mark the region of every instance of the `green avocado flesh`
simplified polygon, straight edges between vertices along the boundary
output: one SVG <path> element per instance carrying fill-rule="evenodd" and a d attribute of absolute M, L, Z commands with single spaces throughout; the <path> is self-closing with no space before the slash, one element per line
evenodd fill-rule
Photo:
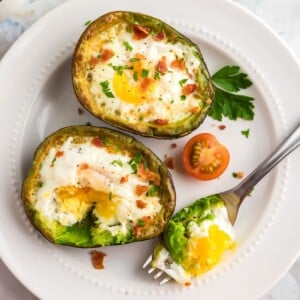
<path fill-rule="evenodd" d="M 88 111 L 98 118 L 118 128 L 144 136 L 169 139 L 176 138 L 189 134 L 203 122 L 212 104 L 214 97 L 214 90 L 211 78 L 199 47 L 185 36 L 161 20 L 144 14 L 132 12 L 117 11 L 105 14 L 91 23 L 82 34 L 78 42 L 73 55 L 72 71 L 73 87 L 78 100 Z"/>
<path fill-rule="evenodd" d="M 222 205 L 223 207 L 224 203 L 219 195 L 213 195 L 211 196 L 205 197 L 197 200 L 192 204 L 184 208 L 178 212 L 169 220 L 168 224 L 165 229 L 163 236 L 163 243 L 174 261 L 179 264 L 185 259 L 186 255 L 188 255 L 187 250 L 187 245 L 189 237 L 188 232 L 188 225 L 193 222 L 199 225 L 206 220 L 212 220 L 214 217 L 212 209 Z M 155 251 L 158 252 L 159 248 Z"/>
<path fill-rule="evenodd" d="M 175 192 L 171 176 L 167 168 L 157 156 L 147 147 L 129 135 L 111 129 L 89 126 L 71 126 L 58 130 L 46 138 L 36 149 L 30 170 L 22 185 L 22 199 L 27 216 L 35 227 L 50 241 L 56 244 L 67 245 L 78 247 L 92 247 L 123 244 L 152 238 L 158 236 L 164 229 L 175 207 Z"/>

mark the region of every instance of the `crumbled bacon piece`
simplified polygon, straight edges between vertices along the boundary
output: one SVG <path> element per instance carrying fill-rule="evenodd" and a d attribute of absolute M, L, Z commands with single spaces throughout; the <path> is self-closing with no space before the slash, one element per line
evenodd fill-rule
<path fill-rule="evenodd" d="M 156 173 L 149 170 L 146 170 L 143 164 L 139 164 L 138 167 L 137 174 L 140 178 L 144 180 L 153 182 L 155 186 L 156 185 L 159 185 L 161 180 L 160 175 Z"/>
<path fill-rule="evenodd" d="M 141 222 L 140 223 L 136 223 L 133 228 L 134 237 L 135 236 L 137 237 L 141 235 L 141 231 L 145 228 L 149 226 L 151 222 L 151 216 L 145 216 L 141 218 Z"/>
<path fill-rule="evenodd" d="M 58 158 L 63 156 L 64 155 L 64 151 L 57 151 L 55 157 L 57 157 Z"/>
<path fill-rule="evenodd" d="M 167 66 L 166 56 L 162 56 L 162 57 L 159 61 L 157 65 L 157 71 L 164 74 L 165 73 L 168 71 Z"/>
<path fill-rule="evenodd" d="M 101 55 L 101 61 L 104 62 L 108 61 L 109 59 L 113 57 L 115 53 L 110 49 L 104 49 Z"/>
<path fill-rule="evenodd" d="M 173 157 L 169 157 L 166 155 L 165 154 L 165 159 L 164 161 L 166 165 L 169 169 L 174 169 L 175 163 L 174 159 Z"/>
<path fill-rule="evenodd" d="M 135 188 L 135 194 L 139 196 L 140 196 L 147 191 L 148 191 L 148 186 L 138 185 L 136 185 Z"/>
<path fill-rule="evenodd" d="M 155 80 L 149 77 L 146 77 L 145 79 L 144 77 L 141 83 L 141 89 L 145 92 L 154 81 Z"/>
<path fill-rule="evenodd" d="M 171 62 L 171 67 L 175 69 L 181 70 L 185 70 L 185 65 L 184 60 L 181 60 L 177 59 Z"/>
<path fill-rule="evenodd" d="M 191 107 L 189 110 L 191 113 L 198 113 L 200 111 L 200 107 L 196 106 Z"/>
<path fill-rule="evenodd" d="M 82 190 L 85 194 L 88 194 L 91 190 L 91 188 L 89 187 L 83 187 Z"/>
<path fill-rule="evenodd" d="M 184 285 L 186 286 L 190 286 L 191 284 L 191 282 L 185 282 Z"/>
<path fill-rule="evenodd" d="M 224 125 L 219 125 L 218 128 L 221 130 L 223 130 L 227 127 Z"/>
<path fill-rule="evenodd" d="M 80 165 L 80 169 L 82 170 L 89 169 L 89 164 L 87 163 L 83 163 Z"/>
<path fill-rule="evenodd" d="M 92 263 L 95 269 L 104 269 L 104 263 L 103 265 L 104 259 L 104 258 L 106 255 L 106 254 L 100 251 L 99 251 L 94 250 L 90 252 L 91 256 Z"/>
<path fill-rule="evenodd" d="M 141 200 L 136 200 L 136 206 L 140 209 L 142 209 L 146 207 L 147 205 L 147 203 Z"/>
<path fill-rule="evenodd" d="M 140 25 L 135 24 L 133 25 L 134 39 L 138 40 L 146 38 L 149 34 L 148 29 Z"/>
<path fill-rule="evenodd" d="M 89 64 L 92 70 L 101 60 L 101 58 L 96 57 L 92 57 L 89 62 Z"/>
<path fill-rule="evenodd" d="M 120 183 L 122 184 L 128 182 L 128 179 L 129 175 L 125 175 L 127 176 L 122 176 L 120 179 Z"/>
<path fill-rule="evenodd" d="M 177 144 L 176 143 L 172 143 L 171 146 L 171 148 L 174 148 L 172 149 L 177 148 Z"/>
<path fill-rule="evenodd" d="M 164 38 L 165 37 L 164 32 L 158 32 L 153 36 L 153 40 L 158 41 L 162 41 Z"/>
<path fill-rule="evenodd" d="M 82 108 L 78 108 L 78 110 L 77 110 L 79 115 L 83 114 L 83 112 L 84 112 Z"/>
<path fill-rule="evenodd" d="M 91 144 L 97 147 L 103 147 L 104 145 L 102 140 L 98 137 L 94 137 L 91 141 Z"/>
<path fill-rule="evenodd" d="M 155 119 L 153 122 L 158 125 L 167 125 L 168 124 L 168 120 L 166 119 Z"/>
<path fill-rule="evenodd" d="M 194 84 L 187 84 L 183 86 L 182 91 L 183 95 L 187 96 L 191 94 L 195 91 L 196 91 L 198 87 L 197 84 L 193 83 Z"/>

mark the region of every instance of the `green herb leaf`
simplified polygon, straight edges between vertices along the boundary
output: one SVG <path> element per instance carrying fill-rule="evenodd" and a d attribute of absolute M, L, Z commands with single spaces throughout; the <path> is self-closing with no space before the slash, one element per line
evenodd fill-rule
<path fill-rule="evenodd" d="M 163 98 L 161 97 L 159 97 L 159 101 L 163 101 Z"/>
<path fill-rule="evenodd" d="M 84 24 L 86 26 L 90 24 L 91 22 L 91 20 L 87 20 Z"/>
<path fill-rule="evenodd" d="M 109 82 L 107 79 L 106 81 L 100 82 L 100 84 L 102 88 L 103 93 L 108 97 L 110 98 L 114 98 L 114 96 L 112 92 L 109 87 Z"/>
<path fill-rule="evenodd" d="M 153 78 L 156 80 L 159 80 L 160 78 L 160 72 L 156 71 Z"/>
<path fill-rule="evenodd" d="M 140 60 L 139 59 L 134 57 L 135 58 L 132 58 L 128 61 L 132 62 L 136 62 Z"/>
<path fill-rule="evenodd" d="M 148 77 L 149 73 L 149 70 L 143 69 L 142 72 L 142 77 L 144 78 Z"/>
<path fill-rule="evenodd" d="M 250 133 L 250 129 L 246 129 L 248 130 L 243 130 L 242 129 L 241 134 L 247 138 L 248 138 Z"/>
<path fill-rule="evenodd" d="M 136 71 L 134 71 L 133 75 L 133 79 L 136 81 L 138 81 L 138 72 Z"/>
<path fill-rule="evenodd" d="M 109 195 L 109 199 L 111 202 L 112 198 L 112 192 L 110 192 Z"/>
<path fill-rule="evenodd" d="M 123 167 L 123 162 L 120 160 L 113 160 L 111 164 L 115 165 L 116 164 L 120 166 L 121 167 Z"/>
<path fill-rule="evenodd" d="M 143 161 L 143 157 L 141 152 L 139 151 L 138 153 L 129 160 L 129 162 L 128 162 L 131 167 L 133 171 L 133 173 L 137 173 L 137 165 Z"/>
<path fill-rule="evenodd" d="M 231 120 L 235 120 L 239 118 L 246 120 L 253 120 L 254 116 L 254 106 L 253 102 L 254 98 L 249 96 L 240 95 L 227 92 L 216 87 L 215 90 L 215 97 L 209 112 L 209 116 L 216 120 L 221 121 L 223 116 L 227 117 Z"/>
<path fill-rule="evenodd" d="M 232 172 L 232 177 L 236 178 L 237 177 L 237 173 L 236 172 Z"/>
<path fill-rule="evenodd" d="M 122 44 L 125 46 L 126 50 L 131 51 L 133 50 L 133 47 L 126 41 Z"/>
<path fill-rule="evenodd" d="M 157 196 L 156 195 L 158 191 L 158 187 L 153 185 L 152 184 L 146 194 L 146 196 L 151 197 Z"/>
<path fill-rule="evenodd" d="M 189 79 L 183 79 L 179 81 L 179 85 L 182 87 L 187 81 Z"/>
<path fill-rule="evenodd" d="M 181 95 L 180 98 L 182 101 L 186 99 L 186 96 L 185 95 Z"/>
<path fill-rule="evenodd" d="M 145 223 L 143 219 L 138 219 L 136 224 L 137 224 L 138 227 L 144 227 Z"/>
<path fill-rule="evenodd" d="M 247 74 L 240 72 L 240 67 L 236 66 L 225 66 L 214 74 L 212 77 L 213 82 L 218 86 L 223 89 L 229 92 L 237 92 L 241 90 L 241 89 L 245 89 L 251 86 L 252 84 Z"/>
<path fill-rule="evenodd" d="M 117 72 L 119 76 L 120 74 L 120 77 L 123 73 L 123 70 L 127 69 L 128 70 L 132 70 L 133 68 L 133 66 L 130 66 L 126 65 L 122 66 L 112 65 L 111 63 L 107 64 L 114 69 L 113 70 Z"/>

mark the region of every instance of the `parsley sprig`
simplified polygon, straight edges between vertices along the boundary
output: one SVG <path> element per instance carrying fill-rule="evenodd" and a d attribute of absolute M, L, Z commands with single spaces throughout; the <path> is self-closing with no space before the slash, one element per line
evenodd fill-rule
<path fill-rule="evenodd" d="M 215 73 L 212 77 L 213 82 L 215 89 L 215 98 L 212 105 L 209 115 L 214 119 L 220 121 L 222 120 L 222 117 L 226 117 L 232 120 L 236 120 L 239 118 L 246 120 L 253 120 L 254 116 L 254 106 L 253 102 L 254 98 L 249 96 L 242 95 L 237 93 L 241 90 L 250 87 L 252 83 L 247 74 L 240 72 L 240 67 L 236 66 L 225 66 Z"/>

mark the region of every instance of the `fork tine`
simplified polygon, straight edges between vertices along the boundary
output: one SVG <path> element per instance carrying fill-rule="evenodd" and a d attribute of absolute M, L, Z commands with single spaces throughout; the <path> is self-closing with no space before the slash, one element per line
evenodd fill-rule
<path fill-rule="evenodd" d="M 158 279 L 164 272 L 160 270 L 158 270 L 158 271 L 153 277 L 154 280 Z"/>
<path fill-rule="evenodd" d="M 165 278 L 161 280 L 160 285 L 162 285 L 170 281 L 171 279 L 171 277 L 167 276 Z"/>
<path fill-rule="evenodd" d="M 156 270 L 155 268 L 151 268 L 146 272 L 149 274 L 153 273 L 152 272 Z"/>
<path fill-rule="evenodd" d="M 153 257 L 151 256 L 153 255 L 150 255 L 143 265 L 142 268 L 144 269 L 149 265 L 150 265 L 151 262 Z"/>

